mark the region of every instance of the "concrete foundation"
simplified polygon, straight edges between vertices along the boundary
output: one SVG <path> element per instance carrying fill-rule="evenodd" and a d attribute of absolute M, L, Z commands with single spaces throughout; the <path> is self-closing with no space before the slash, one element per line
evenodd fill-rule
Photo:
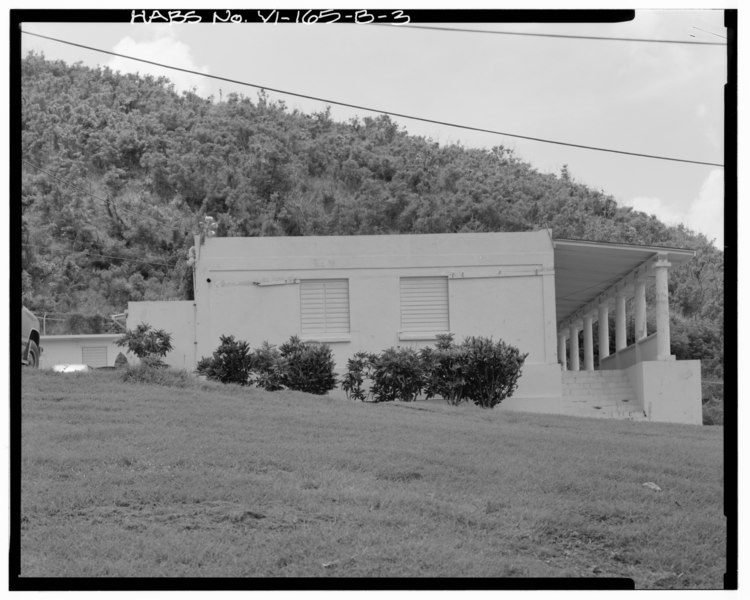
<path fill-rule="evenodd" d="M 670 361 L 648 361 L 637 363 L 625 371 L 649 421 L 702 425 L 701 368 L 699 360 L 688 360 L 680 361 L 672 360 Z"/>

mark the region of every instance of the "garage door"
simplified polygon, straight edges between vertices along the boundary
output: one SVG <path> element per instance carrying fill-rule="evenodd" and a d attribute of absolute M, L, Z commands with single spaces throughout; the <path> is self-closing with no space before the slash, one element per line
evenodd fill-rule
<path fill-rule="evenodd" d="M 82 363 L 95 368 L 98 367 L 103 367 L 108 365 L 107 360 L 107 346 L 100 346 L 98 347 L 82 347 Z"/>

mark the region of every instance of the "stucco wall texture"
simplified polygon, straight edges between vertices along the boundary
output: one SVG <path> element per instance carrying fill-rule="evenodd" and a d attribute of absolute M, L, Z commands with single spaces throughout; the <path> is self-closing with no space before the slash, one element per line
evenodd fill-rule
<path fill-rule="evenodd" d="M 147 323 L 158 329 L 163 329 L 171 334 L 173 350 L 163 359 L 168 365 L 176 368 L 190 370 L 194 369 L 196 363 L 195 322 L 195 303 L 191 301 L 143 301 L 128 303 L 127 325 L 128 329 L 133 329 L 141 323 Z"/>

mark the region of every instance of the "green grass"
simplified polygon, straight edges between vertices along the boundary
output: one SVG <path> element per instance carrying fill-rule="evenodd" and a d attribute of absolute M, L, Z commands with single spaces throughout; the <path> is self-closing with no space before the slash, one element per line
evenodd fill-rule
<path fill-rule="evenodd" d="M 722 588 L 725 563 L 726 526 L 722 512 L 722 428 L 610 421 L 480 409 L 472 405 L 453 407 L 435 402 L 368 404 L 291 392 L 268 393 L 255 389 L 163 378 L 183 387 L 124 383 L 115 372 L 68 375 L 23 370 L 21 576 L 374 577 L 631 577 L 639 588 Z M 641 485 L 649 481 L 661 486 L 659 493 Z"/>

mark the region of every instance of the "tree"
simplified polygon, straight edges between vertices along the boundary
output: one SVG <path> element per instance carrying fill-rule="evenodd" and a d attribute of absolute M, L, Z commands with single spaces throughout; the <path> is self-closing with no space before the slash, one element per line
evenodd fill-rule
<path fill-rule="evenodd" d="M 328 110 L 308 116 L 291 110 L 263 94 L 256 100 L 232 94 L 217 102 L 191 93 L 178 94 L 167 80 L 48 60 L 32 52 L 22 62 L 22 110 L 21 262 L 23 303 L 38 312 L 109 314 L 122 312 L 131 300 L 192 299 L 188 250 L 193 244 L 194 225 L 210 214 L 216 220 L 218 236 L 307 235 L 552 230 L 554 237 L 696 249 L 696 258 L 670 273 L 670 302 L 675 314 L 694 320 L 723 338 L 724 254 L 703 236 L 681 226 L 667 226 L 652 216 L 617 204 L 611 196 L 580 183 L 565 165 L 558 174 L 541 173 L 503 147 L 486 150 L 442 144 L 403 132 L 387 115 L 335 123 Z M 699 352 L 705 364 L 719 363 L 720 342 L 693 342 L 683 345 L 687 358 Z"/>
<path fill-rule="evenodd" d="M 171 334 L 162 329 L 157 330 L 150 325 L 142 323 L 137 326 L 135 330 L 129 330 L 120 338 L 115 343 L 121 347 L 127 347 L 129 351 L 140 359 L 145 364 L 149 366 L 158 368 L 165 367 L 166 363 L 162 360 L 173 348 L 171 341 Z"/>

